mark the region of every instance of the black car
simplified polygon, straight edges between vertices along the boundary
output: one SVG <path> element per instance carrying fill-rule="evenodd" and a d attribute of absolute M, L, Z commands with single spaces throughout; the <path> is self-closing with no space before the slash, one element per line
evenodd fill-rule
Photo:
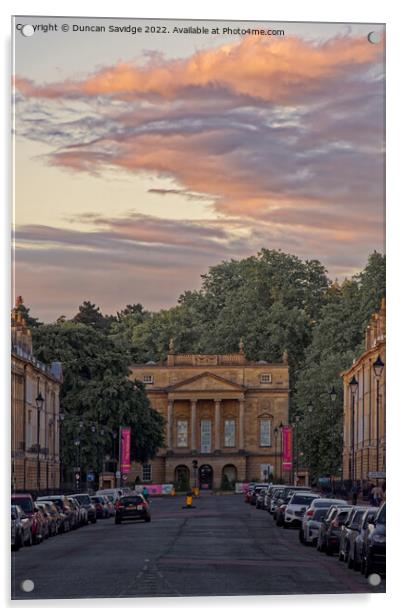
<path fill-rule="evenodd" d="M 373 572 L 383 574 L 385 574 L 386 560 L 386 503 L 384 502 L 378 511 L 373 521 L 368 524 L 368 531 L 362 548 L 361 569 L 362 573 L 367 577 Z"/>
<path fill-rule="evenodd" d="M 123 520 L 132 519 L 142 519 L 146 522 L 151 522 L 150 506 L 142 494 L 135 494 L 135 495 L 125 496 L 121 497 L 115 504 L 115 524 L 120 524 Z"/>
<path fill-rule="evenodd" d="M 369 524 L 373 523 L 374 520 L 378 511 L 378 508 L 367 508 L 361 520 L 357 534 L 350 546 L 349 558 L 348 565 L 351 560 L 351 568 L 357 570 L 361 570 L 362 566 L 362 551 L 369 529 Z"/>
<path fill-rule="evenodd" d="M 88 514 L 88 522 L 94 524 L 97 522 L 96 507 L 91 501 L 89 494 L 82 493 L 84 494 L 76 494 L 72 495 L 79 503 L 83 507 L 87 510 Z"/>

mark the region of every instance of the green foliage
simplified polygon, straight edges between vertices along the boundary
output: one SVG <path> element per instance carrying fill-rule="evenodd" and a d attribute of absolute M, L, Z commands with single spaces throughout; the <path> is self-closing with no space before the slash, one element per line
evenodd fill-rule
<path fill-rule="evenodd" d="M 43 325 L 44 324 L 37 319 L 37 318 L 30 316 L 30 309 L 28 308 L 23 304 L 19 304 L 16 309 L 18 313 L 20 313 L 25 320 L 26 323 L 29 328 L 32 329 L 41 325 Z"/>
<path fill-rule="evenodd" d="M 359 356 L 363 350 L 365 329 L 372 314 L 378 310 L 382 299 L 385 295 L 385 257 L 375 252 L 369 258 L 366 268 L 359 274 L 340 285 L 336 283 L 329 289 L 320 321 L 314 327 L 312 341 L 305 353 L 305 357 L 296 375 L 293 407 L 305 416 L 300 428 L 300 449 L 304 454 L 304 459 L 311 471 L 313 479 L 325 474 L 338 474 L 341 466 L 343 419 L 343 385 L 341 372 L 351 366 L 353 359 Z M 331 403 L 329 392 L 333 386 L 337 392 L 336 401 Z M 314 408 L 310 416 L 306 408 L 311 400 Z"/>
<path fill-rule="evenodd" d="M 81 466 L 101 470 L 103 454 L 117 456 L 118 439 L 113 442 L 112 433 L 118 434 L 119 426 L 128 426 L 132 428 L 132 458 L 142 463 L 154 455 L 163 442 L 163 419 L 159 413 L 151 408 L 142 383 L 129 381 L 127 377 L 130 358 L 117 347 L 112 339 L 94 327 L 72 322 L 61 322 L 55 324 L 38 327 L 33 332 L 33 340 L 36 356 L 47 364 L 55 360 L 62 361 L 64 380 L 61 390 L 61 404 L 65 417 L 61 430 L 62 440 L 62 458 L 64 467 L 75 467 L 77 451 L 73 441 L 79 437 L 80 444 Z M 81 420 L 84 424 L 82 428 L 78 427 Z M 91 430 L 92 425 L 96 427 L 96 432 Z"/>

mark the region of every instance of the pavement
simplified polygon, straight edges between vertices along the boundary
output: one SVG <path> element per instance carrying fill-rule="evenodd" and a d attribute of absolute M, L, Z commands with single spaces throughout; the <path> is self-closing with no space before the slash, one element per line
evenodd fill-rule
<path fill-rule="evenodd" d="M 244 503 L 242 495 L 219 496 L 203 495 L 194 501 L 195 508 L 183 509 L 184 497 L 153 498 L 151 502 L 152 522 L 131 521 L 115 526 L 113 518 L 49 539 L 41 544 L 12 553 L 12 599 L 115 598 L 119 597 L 210 596 L 369 593 L 385 592 L 385 581 L 373 588 L 359 572 L 351 571 L 335 557 L 329 557 L 299 543 L 297 530 L 277 528 L 270 514 Z M 34 590 L 28 593 L 22 590 L 21 585 L 24 580 L 33 580 Z"/>

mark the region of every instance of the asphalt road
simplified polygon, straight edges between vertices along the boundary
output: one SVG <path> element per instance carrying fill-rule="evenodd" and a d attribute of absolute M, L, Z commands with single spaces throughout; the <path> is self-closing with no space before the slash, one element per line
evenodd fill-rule
<path fill-rule="evenodd" d="M 84 598 L 172 596 L 306 594 L 386 592 L 384 580 L 378 587 L 372 587 L 360 573 L 351 571 L 335 557 L 329 557 L 299 543 L 297 530 L 277 528 L 269 514 L 244 503 L 242 496 L 216 496 L 204 495 L 194 501 L 195 509 L 183 509 L 184 499 L 179 497 L 162 497 L 152 499 L 152 521 L 150 525 L 139 521 L 115 525 L 113 518 L 49 539 L 40 545 L 22 549 L 12 555 L 12 599 Z M 27 594 L 20 586 L 24 580 L 33 580 L 35 589 Z"/>

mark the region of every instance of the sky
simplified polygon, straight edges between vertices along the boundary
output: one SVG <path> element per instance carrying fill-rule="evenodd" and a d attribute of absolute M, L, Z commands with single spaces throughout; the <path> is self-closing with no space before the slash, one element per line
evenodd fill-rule
<path fill-rule="evenodd" d="M 187 22 L 25 17 L 15 19 L 14 80 L 15 101 L 14 138 L 15 202 L 15 294 L 22 296 L 34 315 L 49 322 L 61 315 L 74 316 L 79 304 L 88 298 L 110 314 L 130 303 L 140 302 L 150 311 L 173 306 L 183 290 L 200 288 L 200 275 L 222 260 L 239 259 L 255 254 L 263 247 L 293 253 L 304 259 L 320 259 L 332 279 L 341 279 L 362 270 L 371 251 L 384 251 L 384 41 L 373 44 L 368 39 L 369 31 L 383 36 L 383 25 Z M 73 32 L 73 25 L 143 25 L 178 26 L 284 28 L 286 36 L 98 33 Z M 24 37 L 17 28 L 26 23 L 35 25 L 58 24 L 58 32 L 36 31 L 32 37 Z M 70 25 L 67 34 L 59 29 L 62 23 Z"/>

